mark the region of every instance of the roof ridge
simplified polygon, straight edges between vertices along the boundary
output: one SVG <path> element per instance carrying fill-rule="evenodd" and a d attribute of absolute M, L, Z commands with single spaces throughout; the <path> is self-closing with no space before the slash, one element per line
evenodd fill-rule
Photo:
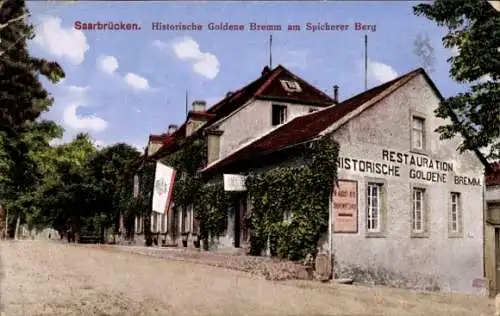
<path fill-rule="evenodd" d="M 334 113 L 329 111 L 335 109 L 340 109 L 340 111 L 357 99 L 360 99 L 361 103 L 355 109 L 346 109 L 348 111 L 335 120 L 327 124 L 330 126 L 343 117 L 344 117 L 356 109 L 376 98 L 378 95 L 373 96 L 366 100 L 361 99 L 364 96 L 370 96 L 370 94 L 380 90 L 379 95 L 396 83 L 404 83 L 408 82 L 406 79 L 410 80 L 420 73 L 426 73 L 422 68 L 418 68 L 405 74 L 367 90 L 357 94 L 339 104 L 335 104 L 321 109 L 317 111 L 294 117 L 293 119 L 270 130 L 257 137 L 250 140 L 239 146 L 224 157 L 213 162 L 204 167 L 201 171 L 206 171 L 210 169 L 247 148 L 253 144 L 263 140 L 265 138 L 275 133 L 279 133 L 280 129 L 285 129 L 290 126 L 295 122 L 306 118 L 325 117 L 325 112 Z M 391 93 L 398 89 L 403 85 L 398 85 Z M 315 133 L 316 137 L 326 129 Z M 381 99 L 373 103 L 378 103 Z M 311 137 L 308 139 L 312 139 L 315 137 Z"/>
<path fill-rule="evenodd" d="M 280 64 L 279 66 L 281 66 L 285 72 L 286 72 L 297 79 L 301 81 L 308 86 L 313 89 L 317 91 L 333 101 L 335 100 L 328 95 L 328 94 L 314 86 L 307 81 L 301 77 L 292 72 L 288 69 Z"/>
<path fill-rule="evenodd" d="M 269 76 L 275 71 L 279 68 L 279 66 L 264 75 L 262 75 L 248 83 L 244 85 L 240 88 L 234 91 L 231 95 L 227 96 L 227 95 L 218 102 L 209 108 L 208 107 L 207 112 L 211 112 L 217 110 L 218 105 L 219 106 L 226 101 L 233 97 L 238 93 L 242 92 L 243 91 L 264 78 L 264 77 Z"/>
<path fill-rule="evenodd" d="M 278 75 L 282 73 L 285 69 L 283 66 L 279 65 L 271 71 L 269 76 L 264 83 L 254 94 L 254 96 L 259 96 L 270 84 Z"/>

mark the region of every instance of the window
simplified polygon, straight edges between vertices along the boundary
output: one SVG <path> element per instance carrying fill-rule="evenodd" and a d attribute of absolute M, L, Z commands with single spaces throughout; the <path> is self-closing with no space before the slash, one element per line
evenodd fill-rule
<path fill-rule="evenodd" d="M 155 212 L 153 212 L 151 218 L 152 216 L 151 225 L 151 231 L 154 233 L 156 233 L 157 225 L 157 213 Z"/>
<path fill-rule="evenodd" d="M 309 111 L 309 113 L 312 113 L 317 111 L 319 109 L 314 108 L 310 108 Z"/>
<path fill-rule="evenodd" d="M 425 197 L 424 199 L 425 190 L 420 188 L 414 188 L 413 193 L 412 220 L 412 233 L 425 233 L 425 218 L 424 220 L 425 212 Z"/>
<path fill-rule="evenodd" d="M 281 83 L 284 89 L 289 92 L 301 92 L 302 90 L 298 82 L 294 81 L 280 80 Z"/>
<path fill-rule="evenodd" d="M 165 213 L 163 217 L 163 233 L 167 233 L 168 231 L 168 213 Z"/>
<path fill-rule="evenodd" d="M 425 121 L 423 118 L 417 117 L 413 117 L 412 122 L 412 145 L 413 149 L 422 150 L 425 148 L 425 137 L 424 133 Z"/>
<path fill-rule="evenodd" d="M 192 217 L 193 207 L 194 206 L 190 205 L 183 209 L 182 216 L 182 231 L 183 233 L 187 233 L 191 231 L 192 229 Z"/>
<path fill-rule="evenodd" d="M 162 214 L 158 213 L 156 217 L 156 231 L 157 233 L 161 233 L 162 232 L 161 228 L 162 222 Z"/>
<path fill-rule="evenodd" d="M 287 107 L 282 105 L 273 104 L 272 107 L 272 125 L 275 126 L 282 124 L 287 120 Z"/>
<path fill-rule="evenodd" d="M 141 217 L 137 216 L 135 218 L 135 231 L 136 233 L 140 233 L 140 218 Z"/>
<path fill-rule="evenodd" d="M 182 233 L 186 233 L 188 230 L 188 212 L 187 208 L 182 208 L 181 210 L 182 214 L 181 223 L 181 231 Z"/>
<path fill-rule="evenodd" d="M 367 232 L 381 232 L 381 227 L 382 199 L 382 184 L 376 183 L 368 183 L 367 188 L 367 210 L 366 214 L 367 224 Z"/>
<path fill-rule="evenodd" d="M 454 235 L 456 236 L 461 235 L 462 231 L 462 214 L 460 194 L 461 193 L 453 192 L 450 194 L 450 198 L 449 221 L 449 231 L 450 235 Z"/>
<path fill-rule="evenodd" d="M 160 232 L 163 233 L 164 233 L 166 229 L 165 224 L 165 216 L 166 216 L 165 214 L 161 214 L 160 227 Z"/>

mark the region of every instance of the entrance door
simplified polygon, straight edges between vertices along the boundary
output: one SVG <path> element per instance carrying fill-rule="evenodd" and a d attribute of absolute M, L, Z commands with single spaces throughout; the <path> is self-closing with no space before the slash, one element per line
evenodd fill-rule
<path fill-rule="evenodd" d="M 167 215 L 167 220 L 169 223 L 168 231 L 170 236 L 171 242 L 172 244 L 176 244 L 176 240 L 178 228 L 177 225 L 178 220 L 177 219 L 178 215 L 177 208 L 173 207 Z"/>

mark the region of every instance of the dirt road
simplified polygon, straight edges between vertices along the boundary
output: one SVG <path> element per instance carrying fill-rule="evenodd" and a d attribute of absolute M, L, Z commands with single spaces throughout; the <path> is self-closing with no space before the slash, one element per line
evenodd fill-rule
<path fill-rule="evenodd" d="M 455 295 L 420 294 L 402 290 L 356 286 L 326 285 L 307 281 L 273 282 L 255 279 L 244 273 L 184 262 L 171 261 L 114 251 L 79 247 L 71 245 L 39 241 L 0 242 L 2 273 L 0 298 L 5 315 L 204 315 L 398 315 L 440 315 L 489 316 L 494 314 L 492 301 L 483 297 Z"/>

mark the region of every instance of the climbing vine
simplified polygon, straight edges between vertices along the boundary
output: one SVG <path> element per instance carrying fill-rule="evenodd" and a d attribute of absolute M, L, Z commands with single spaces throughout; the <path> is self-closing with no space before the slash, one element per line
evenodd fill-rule
<path fill-rule="evenodd" d="M 324 137 L 307 145 L 305 162 L 302 166 L 286 167 L 280 167 L 264 172 L 249 175 L 246 182 L 248 193 L 252 200 L 251 231 L 251 253 L 259 256 L 269 243 L 270 250 L 272 255 L 293 260 L 300 260 L 310 256 L 315 257 L 317 253 L 317 244 L 322 233 L 326 232 L 328 228 L 328 220 L 329 200 L 332 188 L 337 176 L 337 170 L 336 163 L 338 155 L 339 145 L 329 137 Z"/>
<path fill-rule="evenodd" d="M 225 231 L 227 227 L 228 211 L 231 207 L 236 205 L 236 194 L 224 191 L 223 182 L 215 180 L 211 183 L 207 183 L 201 187 L 196 198 L 195 211 L 197 218 L 200 222 L 200 237 L 203 242 L 205 249 L 208 250 L 209 242 L 215 237 L 222 235 Z"/>
<path fill-rule="evenodd" d="M 175 206 L 185 208 L 190 205 L 194 205 L 195 218 L 200 222 L 200 239 L 204 241 L 204 246 L 208 247 L 210 237 L 220 236 L 226 228 L 227 224 L 227 209 L 231 199 L 231 195 L 224 193 L 223 185 L 221 181 L 216 181 L 209 183 L 204 183 L 199 170 L 206 165 L 207 159 L 207 143 L 205 139 L 190 139 L 179 145 L 180 149 L 161 159 L 161 162 L 175 169 L 176 171 L 176 177 L 173 189 L 173 202 Z M 151 195 L 154 185 L 154 163 L 150 162 L 151 167 L 147 168 L 143 182 L 149 193 L 143 198 L 151 199 Z M 151 212 L 150 202 L 147 202 L 149 212 L 145 212 L 145 233 L 149 232 L 149 220 Z"/>
<path fill-rule="evenodd" d="M 173 201 L 174 205 L 184 207 L 193 204 L 195 197 L 203 184 L 203 181 L 199 172 L 200 169 L 206 165 L 207 149 L 205 140 L 201 139 L 195 139 L 193 140 L 189 140 L 182 144 L 181 148 L 161 160 L 165 164 L 175 169 L 176 171 L 176 177 L 173 192 Z"/>

